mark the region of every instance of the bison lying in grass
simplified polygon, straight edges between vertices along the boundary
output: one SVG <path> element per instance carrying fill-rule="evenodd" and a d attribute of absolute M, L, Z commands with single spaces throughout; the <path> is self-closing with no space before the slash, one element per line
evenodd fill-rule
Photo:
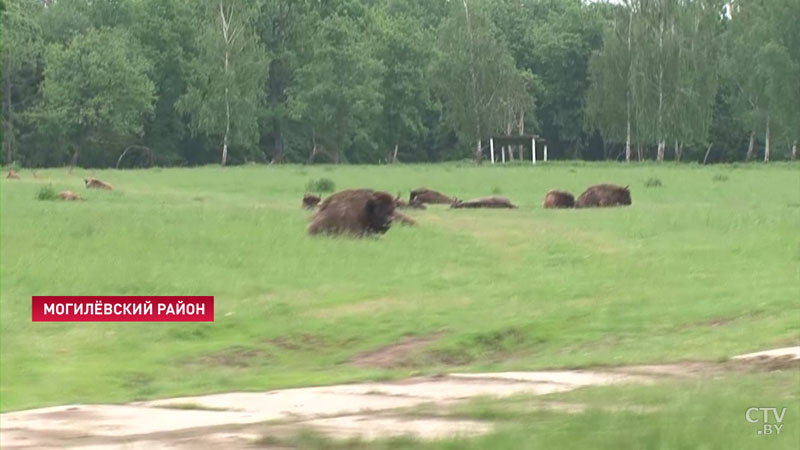
<path fill-rule="evenodd" d="M 112 185 L 108 183 L 99 180 L 93 177 L 88 178 L 84 179 L 86 188 L 102 189 L 107 190 L 112 190 Z"/>
<path fill-rule="evenodd" d="M 409 204 L 422 204 L 426 203 L 433 204 L 453 204 L 454 199 L 436 191 L 425 188 L 418 188 L 410 192 Z"/>
<path fill-rule="evenodd" d="M 352 189 L 338 192 L 328 197 L 321 203 L 308 228 L 308 233 L 312 235 L 321 234 L 349 234 L 357 236 L 362 236 L 372 234 L 382 234 L 390 229 L 395 213 L 395 204 L 394 199 L 390 194 L 369 189 Z"/>
<path fill-rule="evenodd" d="M 451 204 L 451 208 L 508 208 L 512 209 L 517 208 L 508 198 L 497 196 L 488 196 L 486 197 L 482 197 L 465 201 L 456 200 Z"/>
<path fill-rule="evenodd" d="M 82 200 L 82 198 L 77 194 L 71 191 L 63 191 L 58 194 L 58 196 L 61 200 L 70 201 Z"/>
<path fill-rule="evenodd" d="M 631 205 L 632 201 L 628 185 L 624 187 L 607 184 L 595 185 L 590 187 L 579 196 L 575 205 L 577 208 L 600 207 L 607 207 Z"/>
<path fill-rule="evenodd" d="M 547 192 L 543 203 L 543 208 L 573 208 L 575 205 L 575 200 L 573 195 L 569 192 L 557 190 L 552 190 Z"/>
<path fill-rule="evenodd" d="M 302 207 L 306 209 L 313 209 L 321 202 L 321 197 L 312 194 L 306 193 L 303 198 L 302 203 Z"/>

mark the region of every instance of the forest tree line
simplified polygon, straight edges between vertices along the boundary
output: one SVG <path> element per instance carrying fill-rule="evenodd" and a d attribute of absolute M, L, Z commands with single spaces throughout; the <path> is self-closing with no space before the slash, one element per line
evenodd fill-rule
<path fill-rule="evenodd" d="M 550 158 L 641 160 L 730 161 L 796 158 L 800 127 L 800 0 L 625 0 L 613 3 L 570 0 L 2 0 L 2 163 L 36 167 L 75 164 L 85 167 L 310 162 L 361 163 L 424 162 L 486 158 L 489 137 L 501 134 L 537 134 L 548 143 Z"/>

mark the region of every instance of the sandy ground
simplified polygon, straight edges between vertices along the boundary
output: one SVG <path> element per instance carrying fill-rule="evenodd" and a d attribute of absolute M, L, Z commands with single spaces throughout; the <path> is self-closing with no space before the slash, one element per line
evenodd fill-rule
<path fill-rule="evenodd" d="M 285 436 L 304 428 L 311 428 L 328 435 L 341 438 L 358 437 L 369 439 L 401 435 L 432 439 L 457 435 L 474 435 L 492 431 L 493 423 L 401 414 L 399 410 L 430 403 L 445 406 L 478 396 L 540 395 L 591 386 L 654 382 L 665 377 L 681 377 L 732 369 L 729 363 L 688 362 L 675 364 L 634 366 L 585 370 L 451 374 L 439 377 L 419 377 L 394 382 L 364 383 L 258 392 L 240 392 L 166 399 L 122 405 L 69 405 L 0 414 L 0 448 L 7 449 L 81 448 L 86 449 L 182 449 L 270 447 L 271 437 Z M 737 356 L 733 360 L 739 369 L 750 364 L 797 362 L 800 358 L 800 346 Z M 580 411 L 580 405 L 557 405 L 553 408 Z"/>

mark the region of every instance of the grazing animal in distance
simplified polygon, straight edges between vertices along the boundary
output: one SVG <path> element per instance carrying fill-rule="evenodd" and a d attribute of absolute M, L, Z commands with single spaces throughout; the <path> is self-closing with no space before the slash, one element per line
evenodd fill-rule
<path fill-rule="evenodd" d="M 418 188 L 410 192 L 409 203 L 415 203 L 422 204 L 426 203 L 435 204 L 453 204 L 454 199 L 436 191 L 425 188 Z"/>
<path fill-rule="evenodd" d="M 573 195 L 569 192 L 558 190 L 549 190 L 546 194 L 543 204 L 543 208 L 573 208 L 575 205 L 575 200 Z"/>
<path fill-rule="evenodd" d="M 79 195 L 71 191 L 63 191 L 59 193 L 59 198 L 63 200 L 68 201 L 83 200 Z"/>
<path fill-rule="evenodd" d="M 302 207 L 306 209 L 314 209 L 321 201 L 321 197 L 308 193 L 306 193 L 303 198 L 302 203 Z"/>
<path fill-rule="evenodd" d="M 20 178 L 16 172 L 12 169 L 9 169 L 6 178 L 9 179 L 18 179 Z"/>
<path fill-rule="evenodd" d="M 312 219 L 307 231 L 310 235 L 323 234 L 348 234 L 358 236 L 374 234 L 382 234 L 390 229 L 395 213 L 395 204 L 394 199 L 390 194 L 370 189 L 351 189 L 338 192 L 324 199 Z"/>
<path fill-rule="evenodd" d="M 632 203 L 629 186 L 624 187 L 608 184 L 600 184 L 591 186 L 584 191 L 577 199 L 575 207 L 578 208 L 622 206 L 631 205 Z"/>
<path fill-rule="evenodd" d="M 112 190 L 113 188 L 111 184 L 101 181 L 93 177 L 88 178 L 84 179 L 86 188 L 103 189 L 108 190 Z"/>
<path fill-rule="evenodd" d="M 464 201 L 455 199 L 451 205 L 451 208 L 506 208 L 513 209 L 518 208 L 508 198 L 499 196 L 487 196 Z"/>

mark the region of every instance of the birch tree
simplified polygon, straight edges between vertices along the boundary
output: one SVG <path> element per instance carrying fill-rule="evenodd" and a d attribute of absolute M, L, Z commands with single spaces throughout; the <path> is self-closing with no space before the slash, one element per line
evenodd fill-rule
<path fill-rule="evenodd" d="M 380 115 L 383 96 L 379 87 L 385 67 L 374 55 L 374 50 L 364 35 L 359 32 L 359 24 L 352 18 L 335 13 L 318 21 L 311 43 L 311 49 L 296 74 L 295 84 L 289 89 L 289 116 L 295 120 L 306 122 L 310 127 L 311 151 L 307 162 L 313 162 L 319 153 L 327 154 L 334 163 L 339 163 L 351 143 L 370 141 L 368 134 L 374 131 L 377 124 L 374 118 Z"/>
<path fill-rule="evenodd" d="M 619 6 L 605 31 L 603 47 L 593 53 L 589 65 L 590 87 L 587 96 L 587 110 L 585 118 L 586 125 L 589 130 L 598 129 L 606 142 L 625 142 L 625 158 L 628 163 L 631 159 L 632 135 L 638 127 L 635 114 L 634 81 L 638 69 L 634 51 L 634 15 L 636 4 L 628 1 L 624 8 Z"/>
<path fill-rule="evenodd" d="M 199 55 L 192 60 L 187 92 L 177 102 L 177 108 L 190 117 L 193 131 L 221 140 L 221 165 L 226 165 L 230 146 L 240 145 L 246 148 L 253 148 L 259 139 L 258 117 L 264 104 L 264 87 L 267 80 L 269 59 L 267 53 L 254 33 L 253 26 L 258 17 L 259 5 L 232 0 L 206 1 L 198 22 L 200 29 L 198 40 Z"/>
<path fill-rule="evenodd" d="M 433 86 L 444 103 L 445 116 L 454 128 L 461 141 L 475 143 L 474 159 L 479 162 L 482 158 L 483 142 L 493 132 L 501 131 L 506 124 L 504 120 L 504 106 L 513 95 L 531 99 L 529 106 L 533 106 L 531 93 L 527 91 L 523 73 L 516 68 L 515 62 L 492 22 L 485 2 L 463 0 L 459 3 L 452 2 L 451 14 L 439 27 L 438 54 L 432 69 Z"/>
<path fill-rule="evenodd" d="M 766 3 L 758 0 L 740 0 L 735 3 L 734 13 L 726 36 L 727 54 L 725 69 L 731 75 L 738 90 L 737 115 L 741 123 L 752 132 L 747 158 L 752 158 L 754 142 L 759 135 L 763 136 L 764 150 L 763 159 L 766 163 L 772 159 L 772 146 L 776 135 L 792 145 L 800 133 L 800 114 L 797 106 L 800 102 L 800 49 L 800 39 L 795 29 L 800 18 L 800 5 L 794 0 L 777 0 Z"/>

